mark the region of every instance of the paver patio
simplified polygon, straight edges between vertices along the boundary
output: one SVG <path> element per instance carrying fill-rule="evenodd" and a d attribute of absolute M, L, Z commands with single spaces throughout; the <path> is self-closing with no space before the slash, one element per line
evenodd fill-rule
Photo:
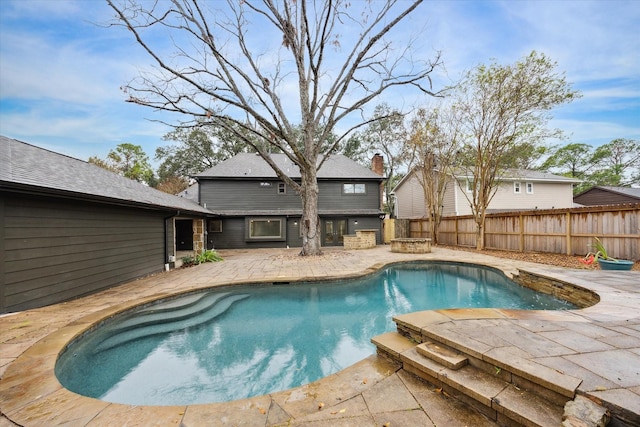
<path fill-rule="evenodd" d="M 32 310 L 0 316 L 0 427 L 14 425 L 70 425 L 74 426 L 159 425 L 207 426 L 211 425 L 376 426 L 384 425 L 491 426 L 496 424 L 430 385 L 415 378 L 384 359 L 373 355 L 355 365 L 319 381 L 293 389 L 233 402 L 171 407 L 132 406 L 105 402 L 77 395 L 63 388 L 56 379 L 53 370 L 57 355 L 70 340 L 101 319 L 141 303 L 179 292 L 226 284 L 342 278 L 370 273 L 389 263 L 421 259 L 469 262 L 492 266 L 512 276 L 518 268 L 565 281 L 595 291 L 600 297 L 600 302 L 592 307 L 564 312 L 524 312 L 509 310 L 443 310 L 406 315 L 413 320 L 421 320 L 433 326 L 432 332 L 475 345 L 485 355 L 500 360 L 517 356 L 527 368 L 544 372 L 561 372 L 575 378 L 580 392 L 618 406 L 640 422 L 640 273 L 572 270 L 437 248 L 430 254 L 393 254 L 386 245 L 354 252 L 328 248 L 324 257 L 298 258 L 296 250 L 220 250 L 225 261 L 159 274 L 69 302 Z"/>

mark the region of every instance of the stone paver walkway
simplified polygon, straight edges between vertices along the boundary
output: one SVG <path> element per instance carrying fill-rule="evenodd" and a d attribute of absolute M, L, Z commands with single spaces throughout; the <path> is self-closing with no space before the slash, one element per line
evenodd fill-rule
<path fill-rule="evenodd" d="M 370 273 L 389 263 L 420 259 L 470 262 L 493 266 L 512 276 L 520 268 L 579 285 L 597 292 L 601 300 L 596 306 L 561 314 L 550 312 L 521 312 L 488 320 L 467 309 L 463 316 L 450 316 L 438 326 L 443 332 L 485 345 L 484 351 L 515 351 L 531 355 L 531 362 L 572 373 L 582 381 L 581 388 L 640 415 L 640 272 L 612 273 L 582 270 L 570 270 L 464 252 L 435 248 L 432 254 L 393 254 L 386 245 L 373 249 L 358 251 L 327 249 L 324 257 L 298 258 L 296 250 L 247 250 L 219 251 L 226 261 L 159 274 L 76 300 L 43 308 L 0 316 L 0 427 L 15 425 L 37 426 L 68 425 L 72 426 L 149 425 L 208 426 L 212 425 L 373 426 L 385 425 L 490 426 L 495 424 L 386 361 L 374 355 L 349 368 L 314 383 L 289 390 L 235 402 L 171 407 L 134 406 L 109 403 L 77 395 L 63 388 L 53 373 L 56 357 L 68 342 L 99 320 L 144 302 L 172 294 L 201 288 L 228 284 L 342 278 Z M 555 344 L 553 349 L 527 338 L 523 331 Z"/>

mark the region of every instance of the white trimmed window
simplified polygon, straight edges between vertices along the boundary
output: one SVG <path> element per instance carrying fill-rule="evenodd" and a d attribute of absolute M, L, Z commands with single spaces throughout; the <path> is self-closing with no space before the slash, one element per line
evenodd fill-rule
<path fill-rule="evenodd" d="M 473 191 L 473 181 L 467 179 L 466 182 L 466 192 L 468 193 L 472 193 Z"/>
<path fill-rule="evenodd" d="M 514 193 L 516 194 L 520 194 L 521 192 L 521 183 L 519 182 L 514 182 Z"/>
<path fill-rule="evenodd" d="M 286 187 L 285 183 L 281 182 L 282 183 L 278 183 L 277 193 L 280 194 L 286 194 Z"/>
<path fill-rule="evenodd" d="M 526 185 L 526 193 L 528 194 L 532 194 L 534 193 L 533 188 L 533 183 L 531 182 L 527 182 Z"/>

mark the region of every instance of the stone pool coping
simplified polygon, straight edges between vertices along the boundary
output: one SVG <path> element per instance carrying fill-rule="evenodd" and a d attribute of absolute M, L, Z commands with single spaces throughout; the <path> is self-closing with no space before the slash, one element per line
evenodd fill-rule
<path fill-rule="evenodd" d="M 110 425 L 116 416 L 119 423 L 134 425 L 205 425 L 215 418 L 223 424 L 274 425 L 312 422 L 318 425 L 329 425 L 338 418 L 353 418 L 363 425 L 374 425 L 383 420 L 398 422 L 403 417 L 436 417 L 417 397 L 425 398 L 424 391 L 396 367 L 374 356 L 335 374 L 308 385 L 268 395 L 227 403 L 158 407 L 114 404 L 80 396 L 65 389 L 58 382 L 53 371 L 57 356 L 67 343 L 100 320 L 136 305 L 173 294 L 209 287 L 230 284 L 346 278 L 369 274 L 390 263 L 415 260 L 437 260 L 474 263 L 498 268 L 511 277 L 520 269 L 591 290 L 599 295 L 601 302 L 588 308 L 563 312 L 491 310 L 491 315 L 520 325 L 543 324 L 550 326 L 556 340 L 580 335 L 609 347 L 600 346 L 597 357 L 611 359 L 611 366 L 588 369 L 583 366 L 575 367 L 590 385 L 592 394 L 636 413 L 640 410 L 640 273 L 565 269 L 497 258 L 475 253 L 453 251 L 436 247 L 431 254 L 411 254 L 391 253 L 386 245 L 367 250 L 350 251 L 327 249 L 327 257 L 296 258 L 297 250 L 253 250 L 219 251 L 226 261 L 159 274 L 69 302 L 23 312 L 0 316 L 0 411 L 6 419 L 22 425 L 48 425 L 68 423 L 75 425 Z M 440 310 L 454 326 L 487 318 L 487 310 Z M 595 351 L 578 351 L 586 360 L 582 365 L 589 365 L 589 358 Z M 399 399 L 389 399 L 390 390 L 397 388 Z M 521 351 L 530 351 L 525 343 L 517 343 Z M 575 324 L 581 325 L 577 333 Z"/>

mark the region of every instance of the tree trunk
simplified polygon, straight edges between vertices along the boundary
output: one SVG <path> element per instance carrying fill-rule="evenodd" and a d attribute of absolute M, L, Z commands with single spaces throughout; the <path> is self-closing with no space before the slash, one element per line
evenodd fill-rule
<path fill-rule="evenodd" d="M 317 176 L 315 168 L 310 171 L 302 172 L 302 191 L 301 195 L 303 211 L 303 216 L 301 221 L 302 233 L 302 249 L 300 253 L 301 256 L 307 256 L 322 255 L 320 223 L 318 213 L 318 198 L 319 190 L 317 180 Z"/>
<path fill-rule="evenodd" d="M 476 235 L 476 249 L 479 250 L 483 250 L 484 248 L 484 227 L 485 223 L 484 216 L 483 214 L 479 219 L 477 216 L 476 221 L 477 226 Z"/>

